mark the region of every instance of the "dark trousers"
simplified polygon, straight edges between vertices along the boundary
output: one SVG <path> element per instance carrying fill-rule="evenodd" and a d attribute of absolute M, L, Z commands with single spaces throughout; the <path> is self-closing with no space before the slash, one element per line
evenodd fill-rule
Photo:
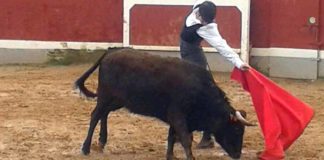
<path fill-rule="evenodd" d="M 180 40 L 180 50 L 181 58 L 185 60 L 200 66 L 206 69 L 207 69 L 207 60 L 200 45 L 201 44 L 192 44 L 182 40 Z M 211 133 L 207 132 L 204 132 L 203 135 L 203 140 L 210 140 L 211 138 Z"/>

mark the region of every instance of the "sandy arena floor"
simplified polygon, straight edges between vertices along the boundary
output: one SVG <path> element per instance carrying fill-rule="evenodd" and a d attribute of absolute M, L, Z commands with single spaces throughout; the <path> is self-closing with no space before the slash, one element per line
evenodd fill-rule
<path fill-rule="evenodd" d="M 84 156 L 80 154 L 80 148 L 86 135 L 91 111 L 95 107 L 95 102 L 82 100 L 72 90 L 72 85 L 75 79 L 87 69 L 90 65 L 79 65 L 66 67 L 58 66 L 54 67 L 34 66 L 0 66 L 0 160 L 60 160 L 64 159 L 87 160 L 99 159 L 116 160 L 165 160 L 167 129 L 167 125 L 155 119 L 131 114 L 124 110 L 116 111 L 109 116 L 109 129 L 108 144 L 103 153 L 97 152 L 96 145 L 98 137 L 98 129 L 94 136 L 94 142 L 90 156 Z M 324 80 L 311 81 L 307 80 L 299 80 L 281 79 L 275 78 L 274 81 L 300 99 L 312 106 L 316 113 L 312 121 L 301 137 L 287 150 L 285 159 L 294 160 L 316 160 L 324 159 Z M 241 88 L 237 83 L 229 80 L 229 74 L 221 73 L 214 73 L 215 79 L 228 95 L 236 109 L 245 109 L 248 113 L 248 119 L 254 122 L 258 122 L 249 96 Z M 263 139 L 259 127 L 249 127 L 246 131 L 242 158 L 247 160 L 256 159 L 256 153 L 263 150 Z M 193 148 L 194 154 L 198 160 L 223 159 L 229 159 L 218 146 L 212 149 L 200 150 L 195 148 L 201 135 L 195 132 Z M 175 154 L 179 159 L 184 159 L 184 154 L 181 145 L 176 145 Z M 95 89 L 97 83 L 95 74 L 86 84 Z"/>

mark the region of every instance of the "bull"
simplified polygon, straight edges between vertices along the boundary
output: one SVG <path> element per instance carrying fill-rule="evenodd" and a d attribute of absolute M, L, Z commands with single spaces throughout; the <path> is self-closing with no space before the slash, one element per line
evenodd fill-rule
<path fill-rule="evenodd" d="M 207 70 L 196 65 L 176 58 L 155 56 L 133 49 L 125 48 L 109 49 L 104 55 L 75 82 L 75 88 L 79 90 L 82 94 L 88 97 L 97 99 L 96 107 L 92 112 L 88 133 L 82 147 L 82 153 L 86 155 L 90 153 L 90 147 L 94 130 L 99 120 L 101 121 L 99 141 L 100 147 L 103 149 L 107 141 L 107 117 L 109 113 L 123 107 L 127 108 L 131 112 L 146 116 L 154 117 L 168 124 L 169 128 L 167 142 L 166 160 L 173 160 L 173 150 L 176 140 L 179 140 L 183 147 L 186 155 L 186 160 L 193 160 L 192 148 L 192 131 L 207 131 L 213 134 L 216 141 L 228 154 L 231 158 L 236 159 L 240 158 L 243 140 L 243 136 L 246 125 L 253 125 L 245 119 L 246 113 L 243 111 L 238 111 L 233 108 L 225 94 L 216 84 L 211 74 Z M 94 93 L 86 88 L 84 84 L 86 80 L 99 66 L 98 83 L 97 92 Z"/>

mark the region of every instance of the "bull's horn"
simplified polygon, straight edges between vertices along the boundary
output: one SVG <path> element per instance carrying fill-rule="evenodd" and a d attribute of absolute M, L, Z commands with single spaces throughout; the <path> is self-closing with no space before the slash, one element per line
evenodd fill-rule
<path fill-rule="evenodd" d="M 249 122 L 243 117 L 239 111 L 236 111 L 235 114 L 236 118 L 243 124 L 247 126 L 256 126 L 256 124 L 253 124 Z"/>

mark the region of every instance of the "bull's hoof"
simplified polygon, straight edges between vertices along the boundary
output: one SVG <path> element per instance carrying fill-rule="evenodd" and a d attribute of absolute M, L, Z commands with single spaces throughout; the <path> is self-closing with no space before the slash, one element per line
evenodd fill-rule
<path fill-rule="evenodd" d="M 214 142 L 211 140 L 202 140 L 197 146 L 198 149 L 204 149 L 213 148 L 214 146 Z"/>
<path fill-rule="evenodd" d="M 99 148 L 103 150 L 105 147 L 106 143 L 100 142 L 99 140 L 98 146 L 99 144 Z"/>
<path fill-rule="evenodd" d="M 82 155 L 89 155 L 90 153 L 90 149 L 86 149 L 85 147 L 82 147 L 81 152 Z"/>

